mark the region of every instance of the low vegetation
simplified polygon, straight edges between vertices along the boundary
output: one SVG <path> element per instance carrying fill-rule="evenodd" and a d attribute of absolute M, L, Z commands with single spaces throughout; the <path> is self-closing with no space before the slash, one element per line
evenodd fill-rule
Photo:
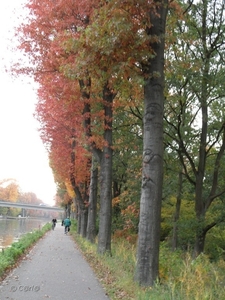
<path fill-rule="evenodd" d="M 137 285 L 133 280 L 136 257 L 136 252 L 135 245 L 124 239 L 116 239 L 112 241 L 112 256 L 108 255 L 98 255 L 96 252 L 96 245 L 89 242 L 76 233 L 75 225 L 73 225 L 72 234 L 79 246 L 83 254 L 94 270 L 100 281 L 104 287 L 111 300 L 121 299 L 148 300 L 203 300 L 225 299 L 225 263 L 223 259 L 219 259 L 216 261 L 211 261 L 207 255 L 202 254 L 194 260 L 188 251 L 175 251 L 173 253 L 165 242 L 161 243 L 160 256 L 160 278 L 153 288 L 144 288 Z"/>
<path fill-rule="evenodd" d="M 9 247 L 0 252 L 0 276 L 3 277 L 6 275 L 7 271 L 14 267 L 15 267 L 16 264 L 23 256 L 29 248 L 42 237 L 47 231 L 51 229 L 51 225 L 52 224 L 48 223 L 41 228 L 43 229 L 38 229 L 26 234 L 23 236 L 21 238 L 18 242 L 15 242 Z"/>

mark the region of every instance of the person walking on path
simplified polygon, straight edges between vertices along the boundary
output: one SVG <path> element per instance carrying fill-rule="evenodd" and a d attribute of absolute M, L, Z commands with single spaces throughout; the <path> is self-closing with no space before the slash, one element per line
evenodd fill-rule
<path fill-rule="evenodd" d="M 54 230 L 57 222 L 57 220 L 58 219 L 54 218 L 52 220 L 52 230 Z"/>
<path fill-rule="evenodd" d="M 0 300 L 40 300 L 44 299 L 59 300 L 65 299 L 70 300 L 109 300 L 108 296 L 96 278 L 92 270 L 79 251 L 77 246 L 72 237 L 63 234 L 63 226 L 56 227 L 54 232 L 51 230 L 42 238 L 38 242 L 15 269 L 0 283 Z"/>
<path fill-rule="evenodd" d="M 69 218 L 65 218 L 67 219 L 64 219 L 63 223 L 65 227 L 65 234 L 68 234 L 66 233 L 70 231 L 71 222 Z"/>

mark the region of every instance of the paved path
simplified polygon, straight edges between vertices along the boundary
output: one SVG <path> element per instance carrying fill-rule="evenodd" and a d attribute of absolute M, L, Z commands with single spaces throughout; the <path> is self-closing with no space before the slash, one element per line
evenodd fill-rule
<path fill-rule="evenodd" d="M 13 270 L 5 280 L 0 284 L 0 300 L 36 300 L 45 299 L 60 300 L 64 299 L 69 300 L 109 300 L 104 290 L 97 280 L 92 270 L 79 251 L 75 243 L 70 236 L 64 234 L 64 228 L 57 223 L 55 230 L 47 233 L 33 248 L 17 268 Z"/>

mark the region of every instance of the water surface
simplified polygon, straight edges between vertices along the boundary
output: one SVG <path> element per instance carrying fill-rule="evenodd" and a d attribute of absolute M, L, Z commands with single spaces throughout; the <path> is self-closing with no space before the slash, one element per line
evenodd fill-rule
<path fill-rule="evenodd" d="M 0 251 L 4 248 L 8 247 L 9 246 L 14 242 L 20 240 L 21 236 L 27 233 L 40 228 L 48 222 L 50 220 L 44 219 L 20 218 L 14 219 L 8 219 L 0 218 Z"/>

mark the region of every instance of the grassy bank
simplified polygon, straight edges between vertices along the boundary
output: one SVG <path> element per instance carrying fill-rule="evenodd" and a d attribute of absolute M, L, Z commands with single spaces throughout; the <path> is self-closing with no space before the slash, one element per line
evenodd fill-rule
<path fill-rule="evenodd" d="M 133 280 L 135 265 L 135 255 L 136 251 L 135 246 L 124 240 L 116 240 L 112 242 L 112 256 L 104 255 L 98 255 L 96 252 L 96 245 L 91 244 L 76 234 L 75 228 L 72 228 L 72 234 L 90 265 L 91 265 L 99 279 L 105 288 L 111 300 L 121 299 L 148 300 L 212 300 L 225 299 L 225 262 L 221 260 L 217 262 L 212 262 L 204 255 L 200 255 L 197 259 L 193 260 L 188 252 L 171 252 L 165 243 L 161 245 L 160 254 L 160 281 L 152 288 L 142 288 L 136 284 Z"/>
<path fill-rule="evenodd" d="M 7 271 L 11 269 L 13 267 L 15 267 L 16 263 L 21 259 L 26 252 L 32 246 L 49 230 L 51 229 L 51 224 L 49 223 L 45 225 L 40 230 L 38 229 L 30 233 L 28 233 L 21 237 L 21 238 L 18 242 L 14 242 L 10 247 L 5 249 L 1 252 L 0 253 L 0 277 L 2 278 L 6 275 Z"/>

